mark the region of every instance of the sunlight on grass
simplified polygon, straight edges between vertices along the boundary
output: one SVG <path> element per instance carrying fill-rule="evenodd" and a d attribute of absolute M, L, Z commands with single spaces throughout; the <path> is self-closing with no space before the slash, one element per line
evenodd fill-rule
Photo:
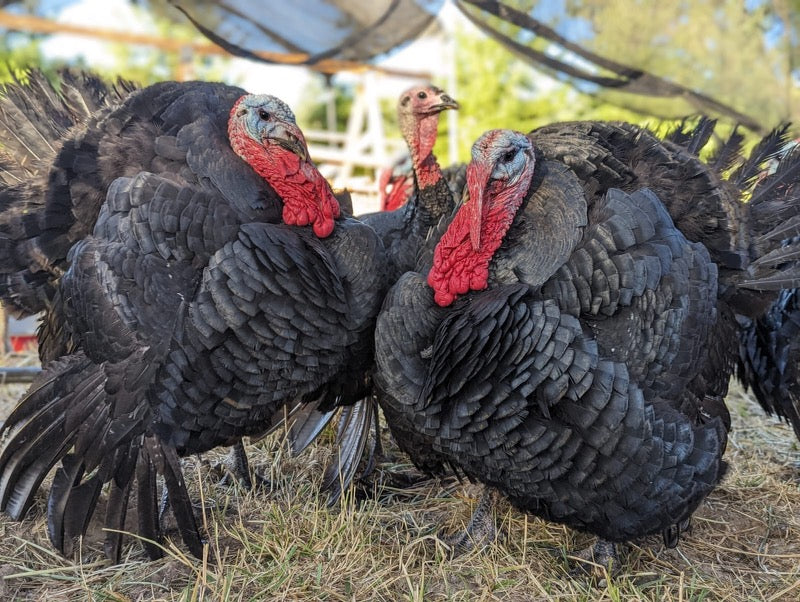
<path fill-rule="evenodd" d="M 676 549 L 665 550 L 659 536 L 638 541 L 622 550 L 623 574 L 594 582 L 568 576 L 568 556 L 592 543 L 590 537 L 503 506 L 497 517 L 502 539 L 488 548 L 453 559 L 437 535 L 464 527 L 478 498 L 476 488 L 453 481 L 423 480 L 407 490 L 371 484 L 349 491 L 338 506 L 330 510 L 316 491 L 330 450 L 328 437 L 299 458 L 289 457 L 278 436 L 249 447 L 254 467 L 272 479 L 273 490 L 248 492 L 237 485 L 219 487 L 215 466 L 226 450 L 184 460 L 186 479 L 209 538 L 203 559 L 192 558 L 180 543 L 173 517 L 167 512 L 162 560 L 148 561 L 136 536 L 127 537 L 121 565 L 109 566 L 102 557 L 103 529 L 93 524 L 78 549 L 82 565 L 63 558 L 52 550 L 45 531 L 46 482 L 26 520 L 20 523 L 0 518 L 0 600 L 184 601 L 317 600 L 337 601 L 606 600 L 612 601 L 795 600 L 800 596 L 800 471 L 800 454 L 790 428 L 769 418 L 738 388 L 730 396 L 735 423 L 726 457 L 732 468 L 727 477 L 696 513 L 691 530 Z M 413 468 L 386 437 L 388 459 L 380 469 L 413 473 Z M 24 388 L 1 388 L 0 415 L 5 415 Z M 135 531 L 134 515 L 125 527 Z"/>

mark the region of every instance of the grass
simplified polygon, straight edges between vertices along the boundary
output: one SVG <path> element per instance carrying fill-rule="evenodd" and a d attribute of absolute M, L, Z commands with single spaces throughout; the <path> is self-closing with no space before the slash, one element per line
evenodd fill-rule
<path fill-rule="evenodd" d="M 366 496 L 352 493 L 331 511 L 316 491 L 330 448 L 324 441 L 299 458 L 289 458 L 276 438 L 248 447 L 254 465 L 273 479 L 271 491 L 247 492 L 237 487 L 219 488 L 213 466 L 222 454 L 212 453 L 203 461 L 193 458 L 185 460 L 186 479 L 202 506 L 210 543 L 202 560 L 188 556 L 184 548 L 167 540 L 164 559 L 149 562 L 137 541 L 125 546 L 122 564 L 110 567 L 102 558 L 102 531 L 93 523 L 74 562 L 54 553 L 47 538 L 44 516 L 46 485 L 25 521 L 19 523 L 0 517 L 0 600 L 116 601 L 249 601 L 254 600 L 397 601 L 547 600 L 590 601 L 792 601 L 800 599 L 800 455 L 792 429 L 770 418 L 743 392 L 735 388 L 728 399 L 735 421 L 726 456 L 732 468 L 723 482 L 696 513 L 692 529 L 675 549 L 665 549 L 659 536 L 636 542 L 622 550 L 623 573 L 598 581 L 569 577 L 567 555 L 590 544 L 592 538 L 504 507 L 497 516 L 503 539 L 483 550 L 452 559 L 436 535 L 443 527 L 447 532 L 465 525 L 477 500 L 477 490 L 457 483 L 428 480 L 402 491 L 385 486 Z M 0 416 L 5 416 L 24 387 L 0 387 Z M 413 471 L 405 458 L 388 443 L 393 470 Z M 177 541 L 172 518 L 167 516 L 166 532 Z"/>

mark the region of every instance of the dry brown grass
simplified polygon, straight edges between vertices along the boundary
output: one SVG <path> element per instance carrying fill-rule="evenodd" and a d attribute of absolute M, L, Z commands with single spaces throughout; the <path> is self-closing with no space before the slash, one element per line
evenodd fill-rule
<path fill-rule="evenodd" d="M 766 417 L 751 399 L 736 389 L 729 398 L 735 419 L 727 455 L 731 472 L 695 515 L 692 530 L 675 549 L 665 550 L 659 537 L 649 538 L 623 550 L 623 574 L 597 583 L 567 576 L 566 554 L 590 544 L 591 538 L 506 508 L 498 517 L 505 538 L 485 550 L 450 560 L 446 548 L 435 537 L 441 525 L 453 530 L 466 522 L 476 501 L 470 488 L 428 481 L 406 490 L 381 489 L 377 498 L 356 501 L 354 493 L 334 512 L 314 493 L 330 447 L 322 444 L 299 458 L 288 458 L 276 440 L 249 447 L 255 464 L 275 480 L 272 492 L 251 493 L 214 485 L 217 477 L 205 462 L 186 460 L 186 476 L 205 503 L 210 545 L 203 561 L 189 557 L 180 545 L 167 544 L 165 559 L 149 562 L 136 542 L 126 547 L 123 564 L 109 567 L 102 559 L 99 528 L 90 532 L 81 551 L 82 564 L 59 557 L 48 543 L 44 518 L 44 494 L 40 494 L 27 520 L 20 523 L 0 518 L 0 600 L 92 600 L 115 601 L 162 600 L 328 600 L 332 601 L 403 600 L 538 600 L 771 601 L 800 599 L 800 452 L 791 429 Z M 7 415 L 3 403 L 20 396 L 21 387 L 2 387 L 0 416 Z M 390 470 L 411 470 L 401 456 Z"/>

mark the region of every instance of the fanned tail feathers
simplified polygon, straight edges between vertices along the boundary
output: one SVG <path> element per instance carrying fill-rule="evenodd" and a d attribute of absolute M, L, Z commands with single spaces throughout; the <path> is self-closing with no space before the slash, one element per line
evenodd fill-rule
<path fill-rule="evenodd" d="M 800 256 L 800 240 L 795 239 L 800 233 L 800 147 L 796 146 L 782 155 L 773 169 L 762 169 L 758 180 L 753 188 L 749 204 L 752 234 L 751 265 L 747 277 L 741 282 L 740 286 L 757 290 L 778 290 L 800 286 L 800 266 L 797 261 Z M 770 148 L 780 143 L 780 148 L 786 149 L 786 126 L 781 126 L 768 136 Z"/>
<path fill-rule="evenodd" d="M 92 74 L 63 69 L 56 73 L 61 86 L 57 89 L 41 70 L 27 70 L 13 82 L 0 88 L 0 139 L 5 152 L 4 163 L 7 168 L 11 162 L 17 170 L 23 170 L 22 174 L 4 174 L 4 178 L 9 185 L 22 180 L 24 175 L 33 175 L 53 159 L 62 139 L 72 127 L 83 123 L 102 108 L 113 106 L 135 88 L 130 82 L 119 80 L 115 86 L 109 86 Z"/>
<path fill-rule="evenodd" d="M 665 136 L 665 139 L 684 147 L 690 153 L 697 156 L 707 143 L 714 131 L 717 121 L 702 114 L 694 127 L 690 129 L 685 129 L 688 123 L 684 120 L 672 131 Z"/>
<path fill-rule="evenodd" d="M 725 173 L 730 170 L 736 161 L 740 159 L 742 151 L 742 144 L 744 140 L 744 136 L 738 131 L 738 128 L 734 128 L 727 140 L 709 156 L 707 164 L 719 174 Z"/>
<path fill-rule="evenodd" d="M 107 376 L 102 365 L 95 364 L 80 352 L 51 362 L 0 429 L 0 508 L 17 520 L 21 519 L 33 502 L 36 491 L 53 467 L 61 461 L 55 472 L 47 503 L 47 524 L 49 537 L 55 547 L 67 556 L 72 554 L 75 540 L 84 534 L 96 509 L 103 485 L 109 483 L 109 499 L 105 516 L 106 535 L 105 552 L 113 561 L 119 561 L 122 536 L 118 531 L 124 530 L 129 498 L 135 480 L 137 484 L 139 534 L 158 543 L 161 537 L 157 510 L 156 475 L 163 476 L 181 536 L 192 554 L 202 556 L 202 544 L 184 482 L 179 458 L 175 449 L 147 432 L 147 404 L 137 404 L 132 412 L 119 416 L 111 416 L 114 403 L 107 398 Z M 146 550 L 151 557 L 161 556 L 160 546 L 145 543 Z"/>
<path fill-rule="evenodd" d="M 800 269 L 794 266 L 800 251 L 800 243 L 786 244 L 786 240 L 800 234 L 800 146 L 788 150 L 789 124 L 782 124 L 761 139 L 746 157 L 742 155 L 743 137 L 736 128 L 705 163 L 722 177 L 736 202 L 744 203 L 743 219 L 747 220 L 749 266 L 747 271 L 736 276 L 736 286 L 761 291 L 771 291 L 797 287 L 800 283 Z M 664 138 L 697 155 L 711 138 L 716 121 L 702 116 L 694 127 L 689 129 L 684 121 Z"/>
<path fill-rule="evenodd" d="M 49 256 L 36 241 L 45 232 L 52 234 L 50 220 L 63 220 L 64 207 L 48 211 L 46 189 L 51 168 L 65 139 L 89 121 L 117 104 L 134 89 L 132 85 L 121 80 L 111 87 L 93 75 L 64 69 L 56 73 L 60 84 L 57 89 L 40 70 L 30 70 L 0 89 L 0 296 L 14 312 L 25 315 L 42 311 L 53 294 L 54 263 L 64 258 Z"/>
<path fill-rule="evenodd" d="M 771 159 L 776 158 L 787 142 L 789 125 L 783 124 L 774 129 L 757 143 L 747 158 L 743 160 L 737 168 L 730 174 L 729 181 L 741 190 L 746 190 L 761 174 L 766 163 Z"/>

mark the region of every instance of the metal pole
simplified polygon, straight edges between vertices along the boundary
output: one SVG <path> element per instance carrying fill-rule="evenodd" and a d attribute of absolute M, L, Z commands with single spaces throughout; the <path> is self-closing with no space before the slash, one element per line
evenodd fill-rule
<path fill-rule="evenodd" d="M 25 367 L 0 367 L 0 384 L 9 384 L 30 383 L 35 379 L 37 375 L 41 373 L 41 368 L 37 366 L 29 366 Z"/>

